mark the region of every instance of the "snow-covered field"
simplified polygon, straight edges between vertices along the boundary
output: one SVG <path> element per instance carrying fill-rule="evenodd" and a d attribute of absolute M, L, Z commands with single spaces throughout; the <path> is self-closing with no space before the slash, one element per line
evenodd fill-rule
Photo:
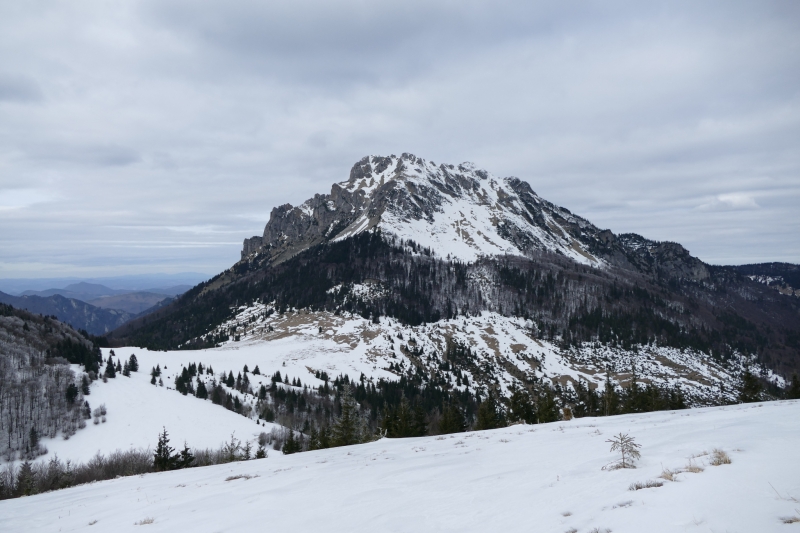
<path fill-rule="evenodd" d="M 63 460 L 85 462 L 98 452 L 105 455 L 116 450 L 126 451 L 132 448 L 155 448 L 158 436 L 164 426 L 169 433 L 172 445 L 180 449 L 185 441 L 193 448 L 211 448 L 216 449 L 234 433 L 237 439 L 254 441 L 262 430 L 269 432 L 274 425 L 258 426 L 256 422 L 210 402 L 183 395 L 166 387 L 174 384 L 164 375 L 165 387 L 158 387 L 150 384 L 149 366 L 143 365 L 139 372 L 132 373 L 130 378 L 118 374 L 116 378 L 104 383 L 97 381 L 91 386 L 91 394 L 85 398 L 93 410 L 105 404 L 107 411 L 106 422 L 95 425 L 92 420 L 87 420 L 87 427 L 80 430 L 68 440 L 64 440 L 60 434 L 55 438 L 41 440 L 48 449 L 48 454 L 39 459 L 47 460 L 56 455 Z M 136 353 L 141 365 L 150 359 L 149 354 L 136 350 L 117 350 L 117 355 Z M 108 356 L 108 350 L 104 350 L 104 356 Z"/>
<path fill-rule="evenodd" d="M 800 423 L 800 400 L 579 420 L 531 426 L 520 425 L 491 431 L 412 439 L 384 439 L 370 444 L 283 456 L 274 452 L 266 459 L 112 480 L 0 503 L 0 520 L 3 532 L 72 531 L 289 531 L 513 531 L 713 532 L 784 532 L 800 526 L 783 522 L 800 515 Z M 641 445 L 642 456 L 637 469 L 603 470 L 614 458 L 606 440 L 618 432 L 629 432 Z M 630 491 L 631 483 L 657 480 L 664 469 L 682 469 L 690 463 L 703 471 L 681 473 L 661 487 Z M 714 448 L 728 452 L 732 463 L 713 467 L 709 462 Z"/>

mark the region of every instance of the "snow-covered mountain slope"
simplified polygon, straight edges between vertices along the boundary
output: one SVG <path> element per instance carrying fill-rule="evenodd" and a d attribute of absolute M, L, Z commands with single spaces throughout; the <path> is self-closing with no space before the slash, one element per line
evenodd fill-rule
<path fill-rule="evenodd" d="M 628 385 L 634 368 L 640 381 L 669 388 L 679 386 L 692 405 L 708 405 L 736 400 L 736 385 L 740 366 L 732 363 L 724 367 L 702 352 L 649 345 L 628 350 L 592 343 L 566 349 L 536 336 L 531 321 L 488 312 L 473 317 L 463 316 L 419 326 L 408 326 L 390 318 L 384 318 L 377 324 L 356 315 L 304 311 L 288 311 L 282 315 L 273 312 L 273 306 L 257 303 L 249 307 L 241 307 L 235 317 L 209 332 L 209 336 L 232 333 L 232 339 L 219 348 L 191 352 L 169 352 L 165 359 L 177 358 L 186 365 L 191 360 L 236 362 L 239 366 L 259 364 L 262 371 L 286 370 L 293 376 L 312 378 L 315 371 L 325 371 L 332 377 L 342 373 L 356 380 L 362 372 L 367 378 L 396 380 L 403 374 L 410 376 L 421 366 L 428 379 L 456 389 L 487 392 L 490 388 L 505 396 L 511 386 L 542 379 L 570 390 L 581 379 L 593 387 L 602 387 L 608 374 L 614 384 Z M 447 343 L 456 343 L 471 350 L 474 359 L 466 363 L 446 360 Z M 783 379 L 765 370 L 767 378 L 783 386 Z M 369 294 L 375 288 L 361 287 L 360 293 Z M 224 355 L 232 350 L 238 355 Z M 312 379 L 314 386 L 322 383 Z"/>
<path fill-rule="evenodd" d="M 155 448 L 159 432 L 166 428 L 175 447 L 180 449 L 184 442 L 196 449 L 217 449 L 235 433 L 237 440 L 254 442 L 261 431 L 269 432 L 277 425 L 266 423 L 260 425 L 253 419 L 244 417 L 208 401 L 199 400 L 192 396 L 184 396 L 174 390 L 174 370 L 180 370 L 180 358 L 168 356 L 162 352 L 151 352 L 134 349 L 116 349 L 116 355 L 126 359 L 135 352 L 141 366 L 140 371 L 131 373 L 130 378 L 119 374 L 108 382 L 96 381 L 90 387 L 90 394 L 85 399 L 93 410 L 103 405 L 107 410 L 106 421 L 95 425 L 89 419 L 85 428 L 79 430 L 66 441 L 60 434 L 53 438 L 43 438 L 42 442 L 49 452 L 38 459 L 46 461 L 57 455 L 62 461 L 87 462 L 97 453 L 105 455 L 118 450 Z M 161 365 L 164 387 L 150 385 L 149 369 Z M 81 374 L 80 367 L 73 365 L 76 374 Z M 241 366 L 231 366 L 228 370 L 241 370 Z M 104 356 L 108 358 L 108 349 L 104 349 Z"/>
<path fill-rule="evenodd" d="M 532 426 L 519 425 L 491 431 L 412 439 L 384 439 L 368 444 L 283 456 L 273 453 L 266 459 L 117 479 L 14 500 L 0 501 L 3 532 L 136 531 L 177 531 L 208 532 L 268 529 L 278 531 L 504 531 L 655 533 L 694 531 L 788 532 L 800 518 L 800 463 L 795 458 L 800 441 L 800 401 L 782 402 L 577 420 Z M 620 432 L 629 433 L 642 447 L 637 469 L 604 469 L 618 457 L 610 452 L 607 440 Z M 714 449 L 727 453 L 731 463 L 712 466 Z M 664 482 L 660 487 L 630 490 L 632 483 L 652 481 Z M 671 482 L 659 477 L 665 469 L 679 472 Z"/>
<path fill-rule="evenodd" d="M 538 250 L 556 252 L 586 265 L 599 266 L 604 263 L 590 251 L 588 235 L 594 239 L 599 230 L 583 219 L 539 197 L 527 183 L 516 178 L 499 178 L 468 163 L 457 165 L 436 164 L 409 154 L 398 157 L 366 157 L 353 167 L 348 181 L 334 184 L 329 195 L 318 195 L 299 206 L 285 205 L 274 209 L 263 235 L 246 240 L 242 258 L 265 248 L 276 258 L 287 257 L 316 244 L 330 240 L 341 240 L 375 228 L 398 239 L 411 240 L 441 257 L 468 262 L 483 256 L 511 255 L 526 256 Z"/>

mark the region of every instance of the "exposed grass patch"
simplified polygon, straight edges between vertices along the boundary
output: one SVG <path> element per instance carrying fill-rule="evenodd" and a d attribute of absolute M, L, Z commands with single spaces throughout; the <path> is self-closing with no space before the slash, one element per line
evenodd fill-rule
<path fill-rule="evenodd" d="M 146 525 L 154 523 L 154 518 L 150 517 L 148 517 L 134 523 L 134 525 Z"/>
<path fill-rule="evenodd" d="M 790 516 L 786 517 L 781 517 L 780 520 L 782 523 L 787 524 L 799 523 L 800 521 L 800 516 Z"/>
<path fill-rule="evenodd" d="M 717 466 L 725 464 L 731 464 L 731 458 L 726 452 L 721 449 L 716 448 L 712 451 L 712 455 L 710 461 L 710 465 Z"/>
<path fill-rule="evenodd" d="M 688 464 L 684 467 L 683 471 L 686 472 L 695 473 L 699 473 L 704 471 L 704 468 L 700 467 L 700 466 L 695 464 L 690 460 Z"/>
<path fill-rule="evenodd" d="M 591 530 L 590 529 L 589 533 L 611 533 L 611 529 L 605 528 L 601 529 L 599 528 L 595 528 Z"/>
<path fill-rule="evenodd" d="M 667 481 L 673 482 L 677 481 L 677 475 L 682 472 L 679 470 L 672 470 L 667 468 L 662 470 L 661 474 L 658 477 Z"/>
<path fill-rule="evenodd" d="M 566 511 L 561 513 L 563 517 L 568 517 L 572 515 L 572 513 L 568 511 Z"/>
<path fill-rule="evenodd" d="M 230 481 L 238 479 L 243 479 L 247 480 L 251 479 L 255 477 L 259 477 L 258 475 L 252 476 L 254 475 L 244 474 L 240 474 L 238 475 L 230 476 L 225 479 L 225 481 Z"/>
<path fill-rule="evenodd" d="M 649 488 L 655 488 L 663 486 L 663 481 L 653 480 L 648 480 L 643 482 L 635 482 L 630 485 L 628 490 L 631 491 L 639 490 Z"/>

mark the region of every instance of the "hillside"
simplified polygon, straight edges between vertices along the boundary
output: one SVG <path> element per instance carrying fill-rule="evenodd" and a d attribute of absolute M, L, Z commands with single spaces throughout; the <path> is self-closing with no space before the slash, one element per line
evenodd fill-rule
<path fill-rule="evenodd" d="M 800 464 L 794 458 L 800 442 L 800 401 L 577 420 L 534 426 L 519 425 L 497 430 L 442 437 L 385 439 L 369 444 L 291 455 L 270 454 L 266 459 L 117 479 L 0 503 L 4 531 L 138 531 L 142 523 L 150 531 L 292 530 L 403 531 L 551 531 L 676 532 L 681 531 L 780 532 L 790 530 L 800 518 Z M 608 469 L 619 457 L 609 451 L 608 439 L 621 432 L 628 433 L 640 444 L 641 458 L 635 469 Z M 713 466 L 715 448 L 727 454 L 731 463 Z M 651 481 L 663 482 L 663 486 L 630 491 L 631 485 Z M 666 469 L 675 472 L 672 482 L 659 477 Z"/>
<path fill-rule="evenodd" d="M 7 460 L 22 458 L 33 459 L 47 452 L 40 444 L 44 439 L 57 437 L 67 439 L 85 426 L 84 399 L 81 379 L 85 372 L 97 372 L 101 350 L 93 340 L 51 317 L 44 317 L 0 303 L 0 458 Z"/>

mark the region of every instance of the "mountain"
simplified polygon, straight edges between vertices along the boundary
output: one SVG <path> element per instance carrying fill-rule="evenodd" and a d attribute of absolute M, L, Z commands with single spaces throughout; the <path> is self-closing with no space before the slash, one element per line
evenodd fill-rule
<path fill-rule="evenodd" d="M 91 305 L 105 309 L 114 309 L 123 311 L 131 314 L 138 315 L 145 312 L 165 300 L 169 299 L 169 296 L 150 292 L 140 291 L 101 297 L 94 299 L 88 301 Z"/>
<path fill-rule="evenodd" d="M 752 364 L 775 388 L 800 367 L 800 301 L 774 290 L 732 267 L 708 266 L 677 243 L 652 241 L 636 234 L 615 234 L 539 197 L 527 182 L 514 177 L 499 178 L 470 164 L 438 165 L 406 153 L 399 157 L 366 157 L 353 166 L 348 180 L 333 185 L 330 194 L 318 194 L 299 206 L 284 205 L 273 209 L 263 234 L 245 240 L 240 262 L 147 316 L 133 320 L 113 333 L 113 342 L 160 349 L 199 348 L 299 335 L 298 330 L 338 317 L 360 317 L 383 327 L 384 322 L 415 329 L 416 346 L 405 343 L 391 353 L 416 374 L 450 383 L 467 373 L 475 390 L 506 392 L 499 375 L 507 372 L 513 382 L 532 387 L 541 379 L 573 391 L 578 368 L 592 368 L 592 388 L 604 377 L 629 384 L 635 372 L 656 360 L 661 368 L 677 365 L 698 387 L 716 386 L 691 371 L 696 363 L 721 376 L 714 368 L 728 369 L 717 401 L 728 401 L 743 368 Z M 366 333 L 349 345 L 354 354 L 372 350 L 375 339 L 408 334 L 406 329 Z M 474 348 L 484 336 L 485 360 L 456 360 L 455 354 Z M 677 376 L 666 382 L 657 374 L 637 377 L 670 387 L 683 382 Z M 564 366 L 550 369 L 543 356 L 555 352 Z M 503 338 L 493 317 L 511 334 Z M 665 357 L 662 350 L 675 350 L 681 357 Z M 458 334 L 459 328 L 475 331 L 467 336 Z M 389 358 L 389 344 L 380 352 Z"/>
<path fill-rule="evenodd" d="M 7 304 L 19 309 L 23 309 L 46 316 L 53 316 L 77 329 L 82 329 L 94 335 L 104 335 L 124 324 L 134 317 L 133 314 L 113 309 L 103 309 L 77 299 L 67 298 L 58 294 L 45 297 L 41 296 L 13 296 L 0 291 L 0 303 Z"/>
<path fill-rule="evenodd" d="M 745 265 L 731 267 L 738 272 L 745 275 L 752 280 L 762 283 L 778 291 L 783 294 L 800 297 L 800 265 L 796 265 L 787 263 L 764 263 Z"/>

